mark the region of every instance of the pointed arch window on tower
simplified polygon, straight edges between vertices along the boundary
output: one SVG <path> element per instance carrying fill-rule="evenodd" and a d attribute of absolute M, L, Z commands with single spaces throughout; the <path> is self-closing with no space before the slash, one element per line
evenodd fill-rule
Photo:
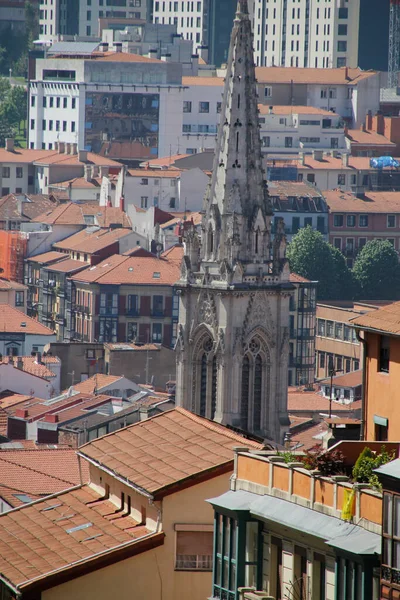
<path fill-rule="evenodd" d="M 212 227 L 210 226 L 208 230 L 207 238 L 208 253 L 210 257 L 213 255 L 214 249 L 214 235 Z"/>
<path fill-rule="evenodd" d="M 250 376 L 250 361 L 248 355 L 245 355 L 243 360 L 242 371 L 242 377 L 241 412 L 241 428 L 246 431 L 248 430 L 248 423 L 249 401 L 249 396 L 250 388 L 249 390 Z"/>
<path fill-rule="evenodd" d="M 193 368 L 195 404 L 194 409 L 196 413 L 203 417 L 214 419 L 217 407 L 217 360 L 214 351 L 214 343 L 210 336 L 206 334 L 201 337 L 197 346 L 198 350 L 196 353 L 197 357 Z"/>
<path fill-rule="evenodd" d="M 237 132 L 236 135 L 236 152 L 238 152 L 239 148 L 239 132 Z"/>
<path fill-rule="evenodd" d="M 266 349 L 256 336 L 246 345 L 242 366 L 241 405 L 241 409 L 240 413 L 241 419 L 241 428 L 247 431 L 258 432 L 262 430 L 262 415 L 263 391 L 265 386 L 264 373 L 266 372 L 268 377 L 268 367 L 266 363 L 267 358 Z"/>
<path fill-rule="evenodd" d="M 200 416 L 206 417 L 207 391 L 207 356 L 205 351 L 202 356 L 201 363 L 201 367 L 200 390 L 200 411 Z"/>

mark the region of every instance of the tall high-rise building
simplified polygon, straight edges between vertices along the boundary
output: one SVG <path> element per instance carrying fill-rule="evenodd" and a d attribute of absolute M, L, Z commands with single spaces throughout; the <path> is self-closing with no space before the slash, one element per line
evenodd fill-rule
<path fill-rule="evenodd" d="M 389 38 L 390 0 L 361 0 L 360 5 L 359 44 L 358 54 L 359 54 L 358 66 L 365 70 L 370 69 L 387 72 L 388 68 Z"/>
<path fill-rule="evenodd" d="M 360 0 L 331 0 L 327 3 L 316 0 L 263 0 L 259 2 L 254 2 L 254 23 L 255 61 L 258 66 L 279 66 L 333 68 L 346 66 L 358 67 L 358 31 L 360 7 Z"/>
<path fill-rule="evenodd" d="M 77 35 L 81 37 L 88 37 L 99 36 L 99 18 L 109 18 L 148 19 L 150 9 L 150 0 L 52 0 L 52 2 L 42 0 L 40 7 L 39 22 L 41 40 L 53 40 L 59 35 Z"/>
<path fill-rule="evenodd" d="M 179 33 L 186 39 L 192 40 L 194 51 L 200 54 L 210 64 L 219 66 L 227 61 L 232 20 L 235 12 L 236 0 L 186 0 L 172 1 L 154 0 L 153 7 L 153 19 L 154 23 L 176 24 Z"/>
<path fill-rule="evenodd" d="M 277 220 L 272 240 L 272 208 L 262 166 L 261 143 L 258 125 L 257 93 L 253 49 L 253 38 L 247 0 L 239 0 L 231 39 L 217 144 L 211 181 L 205 197 L 201 241 L 195 229 L 187 225 L 185 237 L 185 252 L 180 280 L 177 285 L 180 300 L 177 345 L 177 403 L 200 415 L 281 442 L 288 426 L 287 407 L 287 381 L 289 346 L 289 299 L 292 287 L 289 281 L 289 268 L 285 257 L 286 243 L 283 221 Z"/>

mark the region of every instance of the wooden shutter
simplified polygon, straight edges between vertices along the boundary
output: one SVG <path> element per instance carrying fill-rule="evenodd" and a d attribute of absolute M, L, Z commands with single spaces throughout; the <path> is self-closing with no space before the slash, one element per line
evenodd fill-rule
<path fill-rule="evenodd" d="M 148 341 L 152 341 L 150 339 L 150 324 L 148 323 L 140 323 L 139 326 L 139 341 L 142 343 L 148 343 Z"/>
<path fill-rule="evenodd" d="M 171 342 L 172 326 L 169 324 L 165 324 L 163 330 L 163 345 L 169 347 L 171 346 Z"/>
<path fill-rule="evenodd" d="M 172 297 L 170 296 L 166 296 L 165 299 L 165 316 L 168 317 L 172 317 Z"/>
<path fill-rule="evenodd" d="M 150 306 L 151 300 L 150 296 L 141 296 L 140 299 L 140 315 L 143 316 L 150 316 Z"/>
<path fill-rule="evenodd" d="M 126 306 L 126 296 L 122 295 L 120 295 L 119 298 L 119 313 L 120 315 L 124 315 L 125 314 Z"/>
<path fill-rule="evenodd" d="M 212 556 L 213 552 L 213 532 L 185 531 L 176 531 L 177 539 L 177 549 L 176 551 L 177 555 L 195 555 Z"/>

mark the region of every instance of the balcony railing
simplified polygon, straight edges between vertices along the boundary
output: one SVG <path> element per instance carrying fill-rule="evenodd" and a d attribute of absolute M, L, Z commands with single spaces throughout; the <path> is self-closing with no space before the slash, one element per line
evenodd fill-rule
<path fill-rule="evenodd" d="M 126 316 L 140 316 L 140 313 L 139 308 L 135 308 L 131 307 L 132 308 L 127 308 L 125 312 Z"/>
<path fill-rule="evenodd" d="M 161 308 L 153 308 L 151 311 L 151 316 L 154 317 L 164 317 L 165 315 L 165 310 Z"/>

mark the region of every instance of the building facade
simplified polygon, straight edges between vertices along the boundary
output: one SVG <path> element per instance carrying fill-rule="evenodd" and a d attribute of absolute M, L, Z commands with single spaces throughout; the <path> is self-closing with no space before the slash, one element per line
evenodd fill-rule
<path fill-rule="evenodd" d="M 288 386 L 312 385 L 315 378 L 315 344 L 316 322 L 316 296 L 317 282 L 310 281 L 296 274 L 290 274 L 290 281 L 294 287 L 294 292 L 290 299 L 289 310 L 290 311 L 289 322 L 290 328 Z"/>
<path fill-rule="evenodd" d="M 261 2 L 254 2 L 254 19 L 255 59 L 257 66 L 313 67 L 318 68 L 358 67 L 358 33 L 360 13 L 360 0 L 347 3 L 341 2 L 333 2 L 323 7 L 318 0 L 302 0 L 295 5 L 284 0 L 279 0 L 273 4 L 265 0 Z"/>
<path fill-rule="evenodd" d="M 216 153 L 211 183 L 205 198 L 201 245 L 195 227 L 188 228 L 185 237 L 185 251 L 181 273 L 177 288 L 180 298 L 177 346 L 177 404 L 203 416 L 281 441 L 287 428 L 287 368 L 289 348 L 289 299 L 291 287 L 287 261 L 285 257 L 286 243 L 282 222 L 278 226 L 272 246 L 272 210 L 267 187 L 261 168 L 261 143 L 257 124 L 258 114 L 253 56 L 251 23 L 246 0 L 240 0 L 232 35 Z"/>
<path fill-rule="evenodd" d="M 119 52 L 93 52 L 83 53 L 78 42 L 74 59 L 67 52 L 56 57 L 36 60 L 36 78 L 31 81 L 29 91 L 29 148 L 53 149 L 57 142 L 69 143 L 111 157 L 116 157 L 127 160 L 143 160 L 176 152 L 178 143 L 176 132 L 182 129 L 182 66 L 136 55 Z"/>

